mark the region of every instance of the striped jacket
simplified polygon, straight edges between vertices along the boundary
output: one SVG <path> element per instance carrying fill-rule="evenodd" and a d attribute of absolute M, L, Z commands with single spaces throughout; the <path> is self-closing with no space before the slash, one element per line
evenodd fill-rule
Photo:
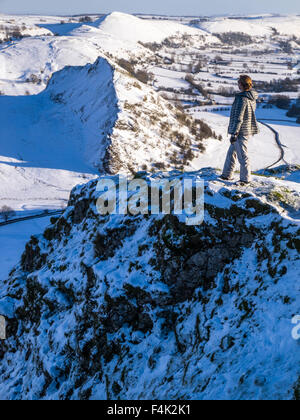
<path fill-rule="evenodd" d="M 258 133 L 259 129 L 255 114 L 256 108 L 256 102 L 258 98 L 258 93 L 253 89 L 236 94 L 235 100 L 232 107 L 229 126 L 228 131 L 229 134 L 239 134 L 245 136 L 252 136 Z"/>

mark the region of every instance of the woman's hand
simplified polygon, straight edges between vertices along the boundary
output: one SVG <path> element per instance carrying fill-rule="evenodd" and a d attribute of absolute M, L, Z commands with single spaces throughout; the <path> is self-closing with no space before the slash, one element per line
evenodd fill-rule
<path fill-rule="evenodd" d="M 231 144 L 233 144 L 237 141 L 238 135 L 234 134 L 236 135 L 232 135 L 230 140 Z"/>

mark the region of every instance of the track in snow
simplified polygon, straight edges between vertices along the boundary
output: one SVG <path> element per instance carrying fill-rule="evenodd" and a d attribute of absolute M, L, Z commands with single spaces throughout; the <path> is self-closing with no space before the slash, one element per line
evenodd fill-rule
<path fill-rule="evenodd" d="M 265 170 L 269 169 L 282 161 L 285 163 L 287 163 L 284 158 L 285 157 L 285 153 L 284 148 L 280 140 L 280 137 L 278 132 L 271 126 L 263 121 L 266 121 L 266 120 L 259 119 L 258 122 L 270 129 L 274 134 L 276 143 L 280 151 L 280 157 L 277 161 L 265 168 Z M 268 119 L 267 121 L 286 121 L 284 120 L 270 120 Z"/>
<path fill-rule="evenodd" d="M 14 219 L 3 222 L 0 223 L 0 227 L 16 223 L 30 220 L 35 219 L 41 218 L 58 215 L 63 213 L 65 211 L 63 210 L 56 210 L 58 211 L 49 212 L 45 212 L 41 214 L 30 216 Z"/>

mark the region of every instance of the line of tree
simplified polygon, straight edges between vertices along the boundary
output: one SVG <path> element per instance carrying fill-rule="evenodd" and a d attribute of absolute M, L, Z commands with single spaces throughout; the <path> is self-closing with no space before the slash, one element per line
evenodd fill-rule
<path fill-rule="evenodd" d="M 296 103 L 292 104 L 288 111 L 286 115 L 289 117 L 293 118 L 297 118 L 297 123 L 300 124 L 300 95 L 296 101 Z"/>
<path fill-rule="evenodd" d="M 268 103 L 275 106 L 280 109 L 288 110 L 289 109 L 291 104 L 291 100 L 289 96 L 283 95 L 276 95 L 269 99 Z"/>
<path fill-rule="evenodd" d="M 233 46 L 238 46 L 250 44 L 254 42 L 251 36 L 245 33 L 241 32 L 225 32 L 223 33 L 214 33 L 213 35 L 220 39 L 222 43 L 227 44 Z"/>
<path fill-rule="evenodd" d="M 8 27 L 3 25 L 0 25 L 0 31 L 5 33 L 4 38 L 5 39 L 0 40 L 0 43 L 11 41 L 13 39 L 20 39 L 24 37 L 21 31 L 26 29 L 26 27 L 24 24 L 22 27 L 16 26 L 18 25 Z"/>
<path fill-rule="evenodd" d="M 201 84 L 197 81 L 196 80 L 192 74 L 187 74 L 185 78 L 185 80 L 201 94 L 205 97 L 208 97 L 209 93 Z"/>
<path fill-rule="evenodd" d="M 298 86 L 300 83 L 300 78 L 294 79 L 288 77 L 284 79 L 274 79 L 269 82 L 265 81 L 256 81 L 255 84 L 257 89 L 262 92 L 274 92 L 278 93 L 283 92 L 298 92 Z"/>

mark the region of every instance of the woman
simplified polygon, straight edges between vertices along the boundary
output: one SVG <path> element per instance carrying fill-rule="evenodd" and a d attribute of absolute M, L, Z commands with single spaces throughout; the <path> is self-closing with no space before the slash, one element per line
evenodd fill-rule
<path fill-rule="evenodd" d="M 256 106 L 256 102 L 258 98 L 258 94 L 253 88 L 253 83 L 251 78 L 246 75 L 241 75 L 238 82 L 238 85 L 241 92 L 236 95 L 235 100 L 232 107 L 228 132 L 231 136 L 231 145 L 228 152 L 223 172 L 221 178 L 224 180 L 232 180 L 232 176 L 234 172 L 235 166 L 238 160 L 241 168 L 240 173 L 240 185 L 246 185 L 250 183 L 251 177 L 251 172 L 248 154 L 248 139 L 259 132 L 258 124 L 255 116 Z"/>

